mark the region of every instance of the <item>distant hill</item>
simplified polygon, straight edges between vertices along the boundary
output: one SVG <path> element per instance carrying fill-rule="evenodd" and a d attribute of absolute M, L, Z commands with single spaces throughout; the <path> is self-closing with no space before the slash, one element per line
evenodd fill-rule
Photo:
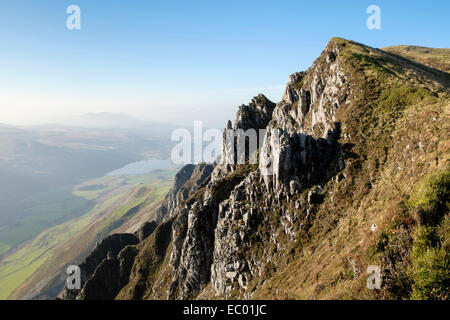
<path fill-rule="evenodd" d="M 101 113 L 90 113 L 78 116 L 65 117 L 58 122 L 61 124 L 76 127 L 116 130 L 125 131 L 132 133 L 144 134 L 156 137 L 170 137 L 170 133 L 177 127 L 175 125 L 142 120 L 126 114 L 120 113 L 110 113 L 105 112 Z"/>
<path fill-rule="evenodd" d="M 450 73 L 450 48 L 430 48 L 426 47 L 414 46 L 400 45 L 402 46 L 394 46 L 383 48 L 384 51 L 396 54 L 412 60 L 427 66 L 437 69 Z"/>

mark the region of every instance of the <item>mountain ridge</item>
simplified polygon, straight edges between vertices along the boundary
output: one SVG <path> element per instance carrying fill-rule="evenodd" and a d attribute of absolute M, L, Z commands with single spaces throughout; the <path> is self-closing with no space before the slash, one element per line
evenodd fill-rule
<path fill-rule="evenodd" d="M 133 252 L 126 284 L 119 289 L 116 299 L 429 299 L 448 299 L 449 231 L 449 152 L 450 74 L 424 65 L 399 55 L 339 38 L 333 38 L 308 70 L 291 75 L 281 102 L 275 104 L 260 94 L 250 104 L 239 108 L 234 123 L 228 122 L 225 129 L 266 129 L 257 164 L 248 163 L 240 165 L 226 162 L 236 142 L 224 146 L 221 161 L 198 181 L 188 174 L 184 182 L 188 189 L 175 187 L 166 202 L 159 224 L 147 238 L 122 250 Z M 382 290 L 367 289 L 367 266 L 378 266 L 382 279 Z M 100 289 L 90 295 L 78 294 L 77 299 L 102 299 Z M 97 272 L 91 281 L 106 284 L 109 278 Z M 267 173 L 267 156 L 277 165 L 272 173 Z M 272 138 L 280 135 L 280 146 Z M 109 270 L 118 272 L 117 262 Z M 193 167 L 185 167 L 191 174 Z"/>

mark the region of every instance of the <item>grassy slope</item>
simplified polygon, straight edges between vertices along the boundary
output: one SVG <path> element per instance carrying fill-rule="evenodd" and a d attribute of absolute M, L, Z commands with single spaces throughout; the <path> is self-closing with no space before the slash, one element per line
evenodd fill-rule
<path fill-rule="evenodd" d="M 290 255 L 281 258 L 276 273 L 254 290 L 256 298 L 331 299 L 413 298 L 418 286 L 414 279 L 414 262 L 409 257 L 413 245 L 409 241 L 421 224 L 407 203 L 416 186 L 431 175 L 445 175 L 449 168 L 450 144 L 450 97 L 449 93 L 450 75 L 409 61 L 402 58 L 340 39 L 334 39 L 329 45 L 341 45 L 344 49 L 337 59 L 350 77 L 351 104 L 339 108 L 337 118 L 341 120 L 344 128 L 348 128 L 357 158 L 348 160 L 344 172 L 346 177 L 342 182 L 331 181 L 324 187 L 329 195 L 317 209 L 309 230 L 299 233 Z M 385 283 L 388 289 L 380 291 L 366 289 L 367 276 L 366 271 L 369 265 L 377 265 L 393 274 L 392 283 Z M 395 248 L 394 253 L 373 250 L 382 233 L 389 233 L 388 246 Z M 349 260 L 350 256 L 356 264 L 356 276 Z M 448 243 L 448 233 L 443 235 L 442 243 Z M 394 266 L 385 264 L 390 257 L 394 262 Z M 408 270 L 401 274 L 395 274 L 396 269 Z M 373 223 L 378 226 L 375 232 L 370 231 Z M 434 270 L 426 269 L 424 274 L 433 274 Z M 444 58 L 443 65 L 449 62 L 448 58 Z M 448 214 L 448 207 L 442 214 Z"/>
<path fill-rule="evenodd" d="M 0 255 L 8 251 L 11 247 L 11 245 L 2 243 L 0 243 Z M 3 231 L 3 229 L 0 229 L 0 231 L 4 232 Z"/>
<path fill-rule="evenodd" d="M 22 243 L 31 239 L 47 228 L 48 226 L 60 223 L 69 220 L 75 216 L 87 210 L 93 204 L 87 198 L 79 197 L 75 194 L 73 194 L 71 188 L 62 188 L 43 191 L 35 196 L 22 199 L 23 203 L 29 203 L 29 209 L 26 216 L 21 218 L 17 218 L 13 224 L 0 226 L 0 255 L 6 252 L 6 248 L 13 248 Z"/>
<path fill-rule="evenodd" d="M 149 211 L 144 210 L 153 206 L 164 197 L 170 187 L 173 171 L 169 170 L 165 172 L 161 171 L 141 176 L 119 177 L 108 177 L 91 180 L 75 188 L 75 193 L 90 199 L 95 199 L 97 204 L 94 208 L 81 217 L 51 228 L 43 232 L 32 241 L 0 262 L 0 299 L 21 297 L 42 280 L 48 280 L 57 273 L 67 264 L 78 262 L 85 253 L 86 255 L 96 242 L 108 234 L 113 233 L 130 219 L 136 219 Z M 96 191 L 79 191 L 88 185 L 95 186 Z M 141 217 L 137 223 L 147 217 Z M 131 210 L 135 207 L 139 210 Z M 131 211 L 130 215 L 123 219 Z"/>
<path fill-rule="evenodd" d="M 381 50 L 388 52 L 396 54 L 415 61 L 424 65 L 444 71 L 450 74 L 450 49 L 446 49 L 442 48 L 440 49 L 423 47 L 413 46 L 404 46 L 393 46 L 384 48 Z"/>

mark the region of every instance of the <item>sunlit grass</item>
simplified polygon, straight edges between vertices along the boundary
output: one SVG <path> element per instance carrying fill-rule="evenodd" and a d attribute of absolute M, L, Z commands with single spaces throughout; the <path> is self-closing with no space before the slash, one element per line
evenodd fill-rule
<path fill-rule="evenodd" d="M 172 171 L 139 176 L 121 177 L 104 177 L 83 183 L 83 187 L 87 185 L 104 184 L 108 186 L 102 193 L 107 192 L 102 197 L 96 196 L 97 203 L 94 207 L 81 216 L 50 228 L 42 232 L 33 240 L 25 246 L 0 262 L 0 299 L 5 299 L 14 295 L 14 291 L 28 279 L 32 279 L 34 274 L 42 270 L 61 264 L 61 258 L 67 250 L 77 250 L 80 246 L 84 249 L 93 241 L 102 235 L 111 232 L 110 228 L 128 217 L 127 213 L 134 215 L 140 207 L 161 200 L 167 193 L 171 185 Z M 136 193 L 144 186 L 147 188 L 146 192 L 138 197 L 133 197 L 133 187 Z M 0 250 L 9 250 L 8 245 L 2 243 Z M 137 208 L 135 213 L 132 208 Z M 79 241 L 84 242 L 81 246 Z"/>

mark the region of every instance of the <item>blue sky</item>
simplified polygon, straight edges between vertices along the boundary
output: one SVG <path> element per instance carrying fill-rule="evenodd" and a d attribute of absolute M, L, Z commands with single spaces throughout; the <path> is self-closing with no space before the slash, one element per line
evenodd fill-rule
<path fill-rule="evenodd" d="M 361 42 L 374 47 L 407 44 L 435 47 L 450 47 L 450 0 L 422 1 L 365 1 L 361 0 L 335 1 L 284 1 L 280 0 L 200 1 L 39 0 L 2 0 L 0 6 L 0 123 L 27 124 L 54 121 L 66 116 L 91 112 L 124 112 L 142 118 L 165 122 L 189 124 L 194 120 L 205 120 L 207 125 L 222 126 L 227 118 L 233 118 L 238 105 L 249 102 L 251 97 L 261 92 L 278 102 L 289 74 L 308 68 L 333 36 L 337 36 Z M 370 30 L 366 28 L 367 7 L 374 4 L 381 8 L 381 30 Z M 67 7 L 74 4 L 81 8 L 81 30 L 66 29 Z"/>

